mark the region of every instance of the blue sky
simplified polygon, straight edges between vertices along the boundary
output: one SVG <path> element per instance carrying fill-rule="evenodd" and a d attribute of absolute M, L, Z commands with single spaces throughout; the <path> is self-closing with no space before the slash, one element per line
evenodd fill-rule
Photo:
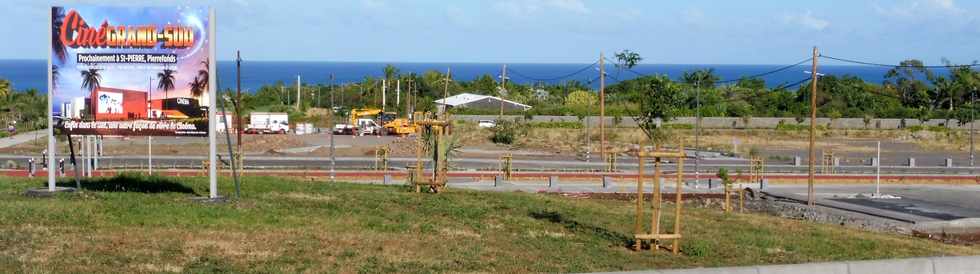
<path fill-rule="evenodd" d="M 408 1 L 378 0 L 321 1 L 278 0 L 270 1 L 228 0 L 184 1 L 93 0 L 68 2 L 74 4 L 131 5 L 208 4 L 216 8 L 218 59 L 233 59 L 235 49 L 240 49 L 247 60 L 279 60 L 397 62 L 592 63 L 600 51 L 610 54 L 623 48 L 637 51 L 645 57 L 644 63 L 767 64 L 791 63 L 809 57 L 811 46 L 818 46 L 827 55 L 889 63 L 912 57 L 937 65 L 944 56 L 959 64 L 980 60 L 980 1 L 931 0 L 859 1 L 832 0 L 818 1 L 754 0 L 730 1 L 689 0 L 685 1 L 563 0 Z M 0 38 L 0 59 L 46 59 L 48 3 L 34 0 L 5 0 L 5 8 L 0 10 Z M 21 43 L 10 43 L 15 36 Z"/>

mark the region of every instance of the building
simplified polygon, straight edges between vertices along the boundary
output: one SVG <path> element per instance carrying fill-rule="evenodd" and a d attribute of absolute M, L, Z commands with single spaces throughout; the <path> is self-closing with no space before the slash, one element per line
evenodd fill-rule
<path fill-rule="evenodd" d="M 436 103 L 438 112 L 443 112 L 446 107 L 451 108 L 462 108 L 488 110 L 499 110 L 502 102 L 503 104 L 504 111 L 526 111 L 531 109 L 531 106 L 504 99 L 498 97 L 468 93 L 463 93 L 434 101 Z"/>
<path fill-rule="evenodd" d="M 93 119 L 98 121 L 113 120 L 120 120 L 137 119 L 146 117 L 147 111 L 147 93 L 142 91 L 129 90 L 104 87 L 100 87 L 92 91 L 87 108 L 92 111 Z M 73 109 L 77 107 L 75 102 L 73 102 Z"/>
<path fill-rule="evenodd" d="M 151 101 L 151 108 L 150 110 L 151 118 L 167 118 L 176 119 L 199 118 L 203 118 L 207 116 L 207 107 L 201 107 L 198 100 L 194 98 L 189 98 L 177 97 L 175 98 L 157 99 Z"/>
<path fill-rule="evenodd" d="M 217 132 L 222 133 L 226 132 L 226 127 L 233 132 L 237 131 L 236 130 L 236 118 L 232 112 L 216 112 L 216 116 L 215 116 L 217 120 L 216 129 Z M 226 124 L 227 121 L 227 126 Z"/>

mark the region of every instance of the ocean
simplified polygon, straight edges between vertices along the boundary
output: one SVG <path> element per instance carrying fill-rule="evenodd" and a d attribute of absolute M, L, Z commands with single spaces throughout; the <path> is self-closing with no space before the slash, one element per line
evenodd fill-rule
<path fill-rule="evenodd" d="M 421 74 L 429 70 L 444 72 L 450 67 L 455 80 L 471 80 L 486 74 L 499 79 L 502 64 L 486 63 L 422 63 L 326 62 L 310 62 L 242 61 L 242 87 L 244 92 L 253 92 L 263 85 L 273 84 L 280 81 L 288 85 L 294 85 L 298 74 L 304 83 L 330 83 L 330 74 L 334 74 L 336 84 L 359 81 L 368 76 L 383 77 L 383 69 L 388 63 L 398 67 L 402 75 L 413 72 Z M 620 71 L 611 65 L 607 65 L 607 85 L 636 77 L 640 74 L 665 74 L 674 79 L 678 79 L 684 72 L 704 68 L 714 68 L 715 72 L 723 81 L 767 72 L 787 65 L 718 65 L 696 64 L 641 64 L 628 71 Z M 589 64 L 541 64 L 519 63 L 508 65 L 508 77 L 512 82 L 525 84 L 534 83 L 559 83 L 566 80 L 577 80 L 597 88 L 598 81 L 590 82 L 598 78 L 599 72 L 596 65 L 589 68 Z M 46 60 L 0 60 L 0 78 L 10 80 L 15 90 L 21 91 L 29 89 L 46 90 Z M 888 68 L 882 67 L 835 65 L 819 66 L 819 72 L 828 75 L 854 75 L 869 82 L 881 83 Z M 771 87 L 798 82 L 809 78 L 809 74 L 804 72 L 810 69 L 808 64 L 787 69 L 761 78 Z M 235 88 L 235 63 L 231 61 L 218 61 L 218 81 L 221 89 Z"/>

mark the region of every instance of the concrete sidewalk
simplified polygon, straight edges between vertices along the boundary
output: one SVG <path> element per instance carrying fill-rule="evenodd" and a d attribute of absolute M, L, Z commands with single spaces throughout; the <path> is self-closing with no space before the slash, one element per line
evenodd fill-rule
<path fill-rule="evenodd" d="M 711 274 L 774 274 L 791 273 L 808 274 L 812 273 L 827 274 L 954 274 L 971 274 L 980 273 L 980 256 L 971 256 L 967 257 L 934 257 L 882 260 L 831 262 L 788 265 L 776 265 L 737 267 L 707 268 L 663 270 L 657 270 L 622 272 L 611 272 L 609 273 L 662 274 L 692 274 L 696 273 Z"/>
<path fill-rule="evenodd" d="M 5 148 L 14 146 L 34 140 L 36 138 L 47 137 L 46 130 L 38 130 L 36 131 L 26 132 L 20 133 L 16 135 L 4 138 L 0 138 L 0 148 Z"/>

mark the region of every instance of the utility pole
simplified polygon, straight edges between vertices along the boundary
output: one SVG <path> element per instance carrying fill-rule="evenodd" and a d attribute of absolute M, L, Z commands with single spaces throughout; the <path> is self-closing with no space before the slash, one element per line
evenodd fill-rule
<path fill-rule="evenodd" d="M 447 68 L 447 72 L 444 81 L 444 98 L 442 99 L 443 105 L 443 115 L 446 120 L 448 120 L 448 107 L 449 107 L 447 103 L 448 93 L 448 85 L 451 78 L 450 76 L 451 72 L 450 68 Z"/>
<path fill-rule="evenodd" d="M 301 76 L 299 75 L 297 75 L 297 80 L 296 84 L 297 89 L 296 108 L 298 111 L 301 110 Z"/>
<path fill-rule="evenodd" d="M 506 90 L 507 70 L 507 66 L 505 63 L 502 68 L 501 77 L 501 87 L 500 92 L 501 98 L 499 98 L 500 104 L 500 113 L 498 119 L 498 120 L 502 120 L 504 111 L 504 107 L 503 96 Z"/>
<path fill-rule="evenodd" d="M 700 90 L 699 86 L 700 80 L 700 76 L 695 83 L 696 97 L 696 104 L 695 139 L 695 185 L 698 185 L 700 182 L 700 150 L 699 141 L 701 130 L 701 116 L 700 109 L 701 105 L 700 98 Z"/>
<path fill-rule="evenodd" d="M 241 103 L 241 62 L 240 51 L 236 51 L 236 80 L 237 84 L 236 97 L 234 106 L 235 110 L 236 120 L 237 149 L 239 158 L 243 157 L 242 154 L 242 133 L 243 129 L 242 124 L 242 118 L 240 105 Z M 242 169 L 244 167 L 238 167 Z"/>
<path fill-rule="evenodd" d="M 147 138 L 148 150 L 147 158 L 148 164 L 148 175 L 152 175 L 153 170 L 152 157 L 152 136 L 148 134 Z M 148 111 L 147 116 L 148 119 L 152 119 L 153 114 L 152 105 L 152 75 L 149 80 L 149 86 L 148 90 L 149 92 L 147 98 L 147 107 Z M 161 111 L 163 107 L 163 101 L 161 101 Z M 77 173 L 76 178 L 77 180 Z"/>
<path fill-rule="evenodd" d="M 809 138 L 809 166 L 808 189 L 808 205 L 812 207 L 815 203 L 814 183 L 815 179 L 815 143 L 816 117 L 816 97 L 818 76 L 817 73 L 818 57 L 819 53 L 817 47 L 813 47 L 812 58 L 811 81 L 811 97 L 810 114 L 811 114 Z"/>
<path fill-rule="evenodd" d="M 600 117 L 599 121 L 600 137 L 600 152 L 601 154 L 600 159 L 605 160 L 606 158 L 606 144 L 604 123 L 605 97 L 604 91 L 605 83 L 604 54 L 600 52 L 599 62 L 600 80 Z"/>
<path fill-rule="evenodd" d="M 387 84 L 386 79 L 382 79 L 382 93 L 381 100 L 382 100 L 381 104 L 382 114 L 385 110 L 386 100 L 386 90 Z"/>
<path fill-rule="evenodd" d="M 401 93 L 400 85 L 401 79 L 397 79 L 396 82 L 396 103 L 395 108 L 397 113 L 397 110 L 400 105 L 400 91 Z"/>
<path fill-rule="evenodd" d="M 975 156 L 974 135 L 974 124 L 976 120 L 974 114 L 975 116 L 975 104 L 974 106 L 975 100 L 976 89 L 975 87 L 972 93 L 971 91 L 971 110 L 970 133 L 970 166 L 973 167 L 975 166 Z"/>

